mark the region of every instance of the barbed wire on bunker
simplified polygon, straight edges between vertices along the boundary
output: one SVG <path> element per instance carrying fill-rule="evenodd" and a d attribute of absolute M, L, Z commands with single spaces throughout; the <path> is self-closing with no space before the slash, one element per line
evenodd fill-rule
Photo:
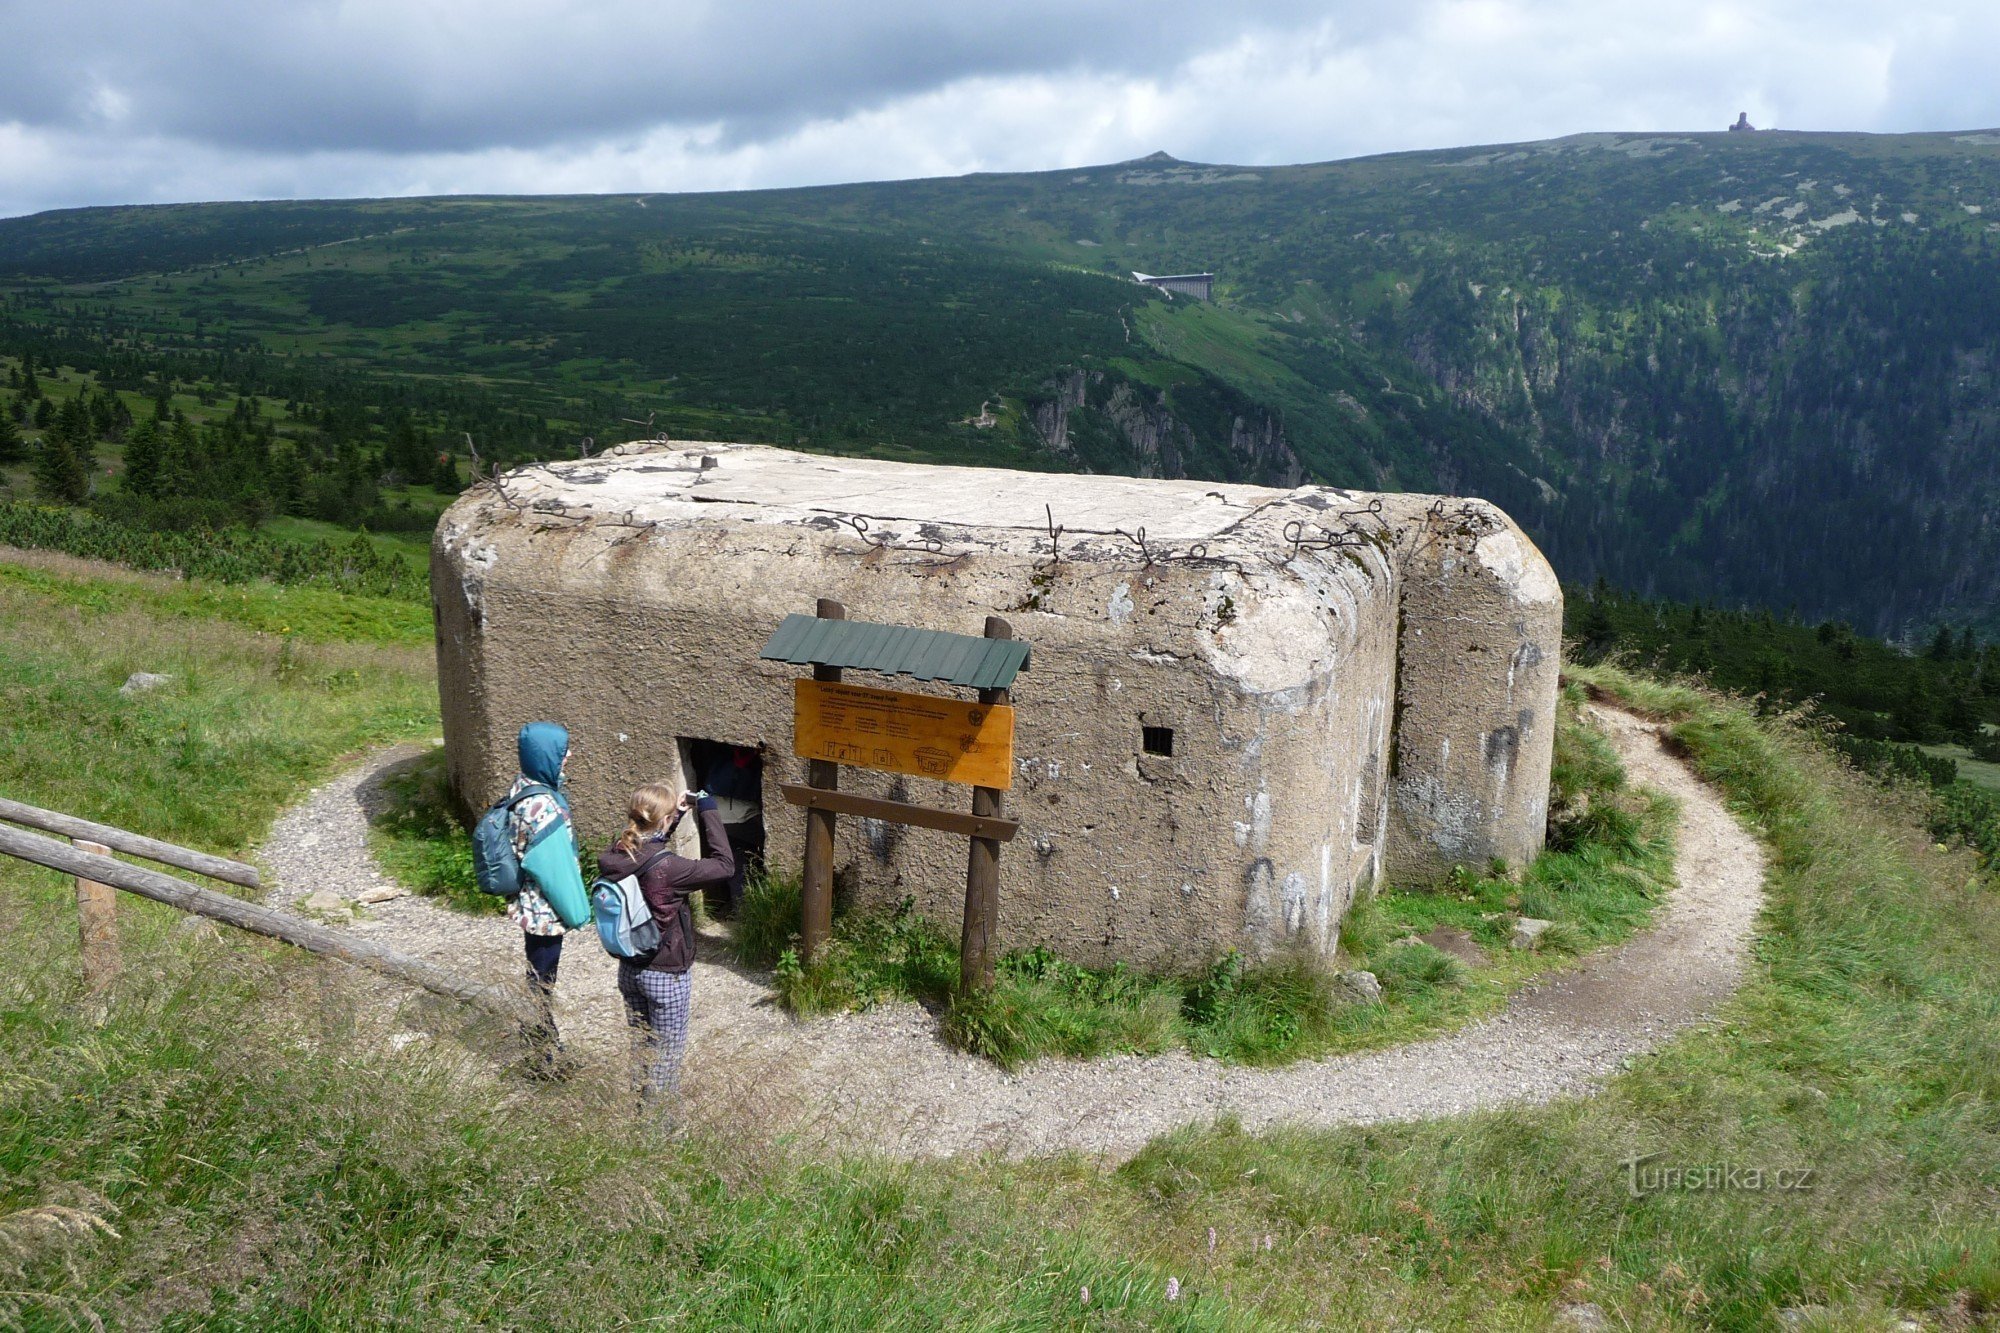
<path fill-rule="evenodd" d="M 1401 572 L 1407 572 L 1410 563 L 1448 537 L 1470 537 L 1475 541 L 1502 526 L 1490 510 L 1471 500 L 1459 500 L 1455 505 L 1446 497 L 1437 497 L 1425 510 L 1421 519 L 1397 523 L 1388 518 L 1383 500 L 1377 497 L 1364 506 L 1339 512 L 1332 518 L 1340 527 L 1323 524 L 1308 525 L 1304 520 L 1292 520 L 1281 530 L 1290 547 L 1289 560 L 1306 551 L 1354 550 L 1366 546 L 1379 550 Z M 1419 540 L 1408 540 L 1420 524 L 1423 533 Z"/>
<path fill-rule="evenodd" d="M 1402 533 L 1384 515 L 1384 502 L 1377 496 L 1366 505 L 1336 513 L 1331 522 L 1343 525 L 1337 528 L 1324 524 L 1308 525 L 1304 519 L 1291 519 L 1282 529 L 1282 536 L 1290 545 L 1289 561 L 1304 551 L 1327 551 L 1371 546 L 1380 549 L 1397 544 Z"/>
<path fill-rule="evenodd" d="M 967 550 L 946 558 L 942 539 L 932 536 L 924 536 L 916 543 L 899 540 L 894 533 L 876 534 L 866 517 L 859 515 L 838 515 L 839 521 L 853 528 L 862 542 L 873 550 L 905 552 L 928 558 L 912 562 L 928 568 L 939 568 L 959 563 L 971 554 Z"/>
<path fill-rule="evenodd" d="M 1460 500 L 1454 505 L 1445 497 L 1438 497 L 1424 510 L 1424 538 L 1412 547 L 1402 559 L 1405 567 L 1418 556 L 1432 549 L 1440 542 L 1451 537 L 1470 538 L 1474 543 L 1504 526 L 1492 510 L 1472 500 Z"/>
<path fill-rule="evenodd" d="M 1055 521 L 1052 505 L 1045 503 L 1046 536 L 1050 549 L 1047 557 L 1036 561 L 1037 572 L 1052 574 L 1064 563 L 1062 541 L 1065 535 L 1115 537 L 1129 544 L 1139 558 L 1141 571 L 1163 564 L 1180 564 L 1206 568 L 1226 568 L 1242 574 L 1244 568 L 1236 558 L 1211 553 L 1208 542 L 1198 541 L 1179 549 L 1150 540 L 1145 525 L 1137 525 L 1131 532 L 1119 526 L 1109 530 L 1089 529 L 1072 529 Z"/>
<path fill-rule="evenodd" d="M 1045 568 L 1042 561 L 1036 561 L 1037 572 L 1047 572 L 1052 573 L 1059 570 L 1063 559 L 1061 547 L 1061 539 L 1065 530 L 1063 526 L 1056 523 L 1053 516 L 1052 505 L 1045 503 L 1045 515 L 1051 552 Z"/>
<path fill-rule="evenodd" d="M 646 433 L 641 439 L 628 442 L 633 443 L 643 442 L 654 444 L 666 444 L 671 443 L 668 433 L 663 430 L 655 430 L 655 424 L 657 409 L 648 414 L 647 418 L 642 421 L 631 418 L 620 418 L 621 423 L 630 424 L 641 427 Z"/>
<path fill-rule="evenodd" d="M 621 514 L 607 514 L 595 509 L 574 505 L 554 497 L 526 500 L 509 487 L 509 481 L 539 469 L 546 469 L 547 464 L 532 464 L 502 474 L 496 465 L 479 485 L 486 486 L 506 509 L 515 514 L 540 520 L 533 529 L 537 533 L 556 530 L 559 522 L 603 528 L 625 528 L 626 534 L 608 543 L 607 550 L 643 539 L 660 528 L 659 520 L 642 518 L 631 508 Z M 701 468 L 677 469 L 698 472 Z"/>

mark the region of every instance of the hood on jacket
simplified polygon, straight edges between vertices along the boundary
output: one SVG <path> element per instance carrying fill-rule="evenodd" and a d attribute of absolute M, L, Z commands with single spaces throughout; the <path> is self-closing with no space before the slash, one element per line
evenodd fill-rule
<path fill-rule="evenodd" d="M 560 723 L 537 721 L 524 725 L 519 733 L 517 745 L 521 774 L 554 790 L 559 788 L 562 764 L 569 751 L 569 732 Z"/>

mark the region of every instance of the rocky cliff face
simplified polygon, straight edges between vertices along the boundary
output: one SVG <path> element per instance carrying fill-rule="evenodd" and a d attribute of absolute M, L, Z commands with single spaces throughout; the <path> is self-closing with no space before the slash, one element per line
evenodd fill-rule
<path fill-rule="evenodd" d="M 1215 382 L 1161 391 L 1112 372 L 1070 368 L 1045 382 L 1027 405 L 1029 419 L 1041 445 L 1084 470 L 1174 479 L 1199 478 L 1292 487 L 1301 484 L 1304 468 L 1274 414 Z M 1185 405 L 1175 399 L 1181 388 L 1189 389 Z"/>

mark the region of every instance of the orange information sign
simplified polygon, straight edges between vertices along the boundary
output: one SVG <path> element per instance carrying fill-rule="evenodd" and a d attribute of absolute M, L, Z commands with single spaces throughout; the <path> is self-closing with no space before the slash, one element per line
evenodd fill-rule
<path fill-rule="evenodd" d="M 1012 787 L 1013 707 L 799 678 L 795 683 L 794 753 L 800 757 L 1004 790 Z"/>

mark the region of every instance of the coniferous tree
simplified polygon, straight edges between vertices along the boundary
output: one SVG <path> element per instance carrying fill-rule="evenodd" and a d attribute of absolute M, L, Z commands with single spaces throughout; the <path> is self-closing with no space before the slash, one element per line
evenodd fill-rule
<path fill-rule="evenodd" d="M 13 417 L 7 413 L 0 413 L 0 465 L 17 463 L 24 457 L 25 451 L 22 437 Z"/>
<path fill-rule="evenodd" d="M 51 425 L 51 430 L 62 435 L 68 446 L 88 472 L 95 469 L 94 445 L 95 438 L 86 389 L 73 398 L 66 400 L 56 412 Z"/>
<path fill-rule="evenodd" d="M 1955 737 L 1967 739 L 1977 736 L 1981 731 L 1982 718 L 1972 693 L 1973 685 L 1969 679 L 1954 681 L 1946 699 L 1942 724 Z"/>
<path fill-rule="evenodd" d="M 200 438 L 194 426 L 183 416 L 177 416 L 169 430 L 163 431 L 154 494 L 163 498 L 191 496 L 197 494 L 198 481 L 204 469 Z"/>
<path fill-rule="evenodd" d="M 70 438 L 70 433 L 59 425 L 45 434 L 35 461 L 35 476 L 40 493 L 51 502 L 69 505 L 81 504 L 88 496 L 90 483 L 89 465 Z"/>
<path fill-rule="evenodd" d="M 126 444 L 123 486 L 128 493 L 149 498 L 158 494 L 163 432 L 157 419 L 150 419 L 135 427 L 129 434 Z"/>
<path fill-rule="evenodd" d="M 1919 742 L 1925 741 L 1935 726 L 1937 709 L 1935 698 L 1920 672 L 1910 672 L 1904 691 L 1890 711 L 1890 723 L 1904 739 Z"/>
<path fill-rule="evenodd" d="M 1581 649 L 1588 660 L 1596 660 L 1616 642 L 1617 633 L 1604 598 L 1592 595 L 1577 627 Z"/>
<path fill-rule="evenodd" d="M 301 516 L 306 512 L 304 495 L 305 487 L 304 470 L 296 446 L 285 445 L 274 449 L 271 471 L 271 486 L 275 512 Z"/>

